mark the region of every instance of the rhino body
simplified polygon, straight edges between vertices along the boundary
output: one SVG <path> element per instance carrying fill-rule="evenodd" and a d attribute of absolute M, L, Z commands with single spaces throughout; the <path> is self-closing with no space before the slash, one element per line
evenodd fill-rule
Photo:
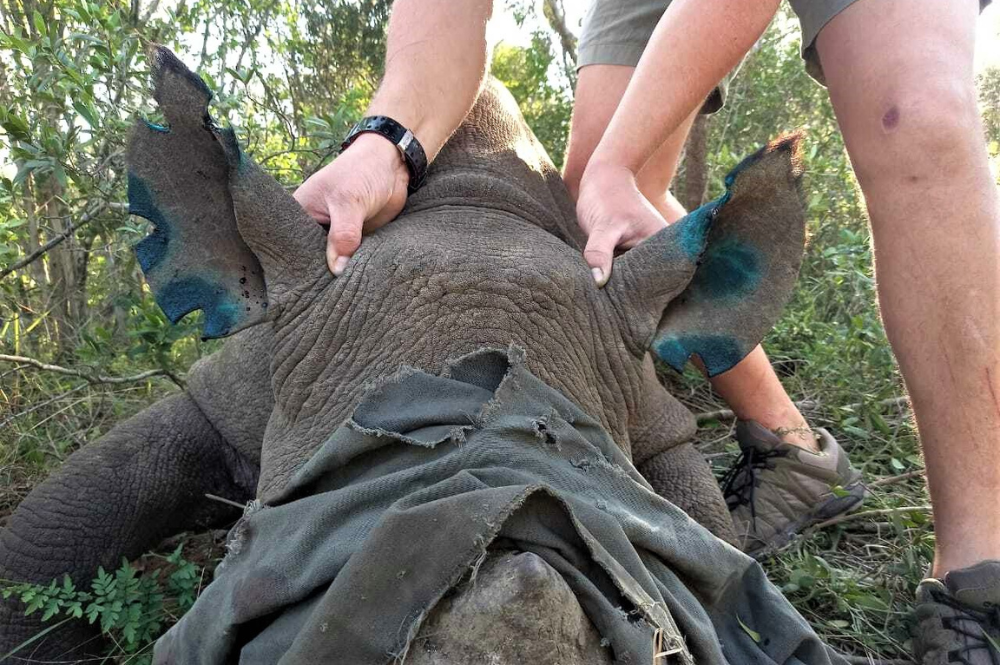
<path fill-rule="evenodd" d="M 756 155 L 723 201 L 664 231 L 617 259 L 608 287 L 598 290 L 580 253 L 583 242 L 565 186 L 501 85 L 488 83 L 471 113 L 435 161 L 425 187 L 412 197 L 398 219 L 367 238 L 340 279 L 325 268 L 323 233 L 279 186 L 241 154 L 232 137 L 203 127 L 206 89 L 163 50 L 157 60 L 157 98 L 170 124 L 169 133 L 138 125 L 130 156 L 138 183 L 157 170 L 197 160 L 207 161 L 204 208 L 220 220 L 212 252 L 243 257 L 243 242 L 260 265 L 228 267 L 262 275 L 260 300 L 220 314 L 209 310 L 235 291 L 236 272 L 198 277 L 216 287 L 211 306 L 204 300 L 208 333 L 237 331 L 219 352 L 193 365 L 184 391 L 156 403 L 69 458 L 64 466 L 27 496 L 0 536 L 0 578 L 44 583 L 67 572 L 79 583 L 89 580 L 98 566 L 115 567 L 122 557 L 133 558 L 173 533 L 232 522 L 239 512 L 204 497 L 207 492 L 240 502 L 275 498 L 371 390 L 404 365 L 438 372 L 452 359 L 486 348 L 523 348 L 528 370 L 597 421 L 657 492 L 721 538 L 733 540 L 729 516 L 713 475 L 690 443 L 695 419 L 658 383 L 649 347 L 669 362 L 697 351 L 710 367 L 723 367 L 753 347 L 776 315 L 798 268 L 803 223 L 791 140 Z M 530 554 L 495 552 L 478 570 L 478 582 L 466 579 L 424 619 L 407 655 L 407 663 L 611 662 L 607 649 L 556 571 Z M 184 191 L 146 193 L 144 214 L 170 232 L 152 259 L 147 245 L 144 268 L 166 311 L 176 318 L 193 308 L 165 271 L 178 272 L 192 229 L 180 225 L 192 214 Z M 713 221 L 722 202 L 736 230 L 754 226 L 763 253 L 749 262 L 759 274 L 721 281 L 717 275 L 697 272 L 699 265 L 726 266 L 726 254 L 712 254 L 713 235 L 725 226 Z M 27 648 L 29 658 L 71 661 L 94 649 L 93 632 L 83 625 L 67 624 Z M 0 654 L 10 650 L 44 628 L 11 600 L 0 605 Z M 729 339 L 723 330 L 747 330 L 746 339 Z"/>

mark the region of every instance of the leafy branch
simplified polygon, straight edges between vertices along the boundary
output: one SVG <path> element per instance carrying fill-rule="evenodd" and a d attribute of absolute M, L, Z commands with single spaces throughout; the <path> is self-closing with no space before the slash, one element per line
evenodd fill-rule
<path fill-rule="evenodd" d="M 25 267 L 30 264 L 73 235 L 76 231 L 85 226 L 95 219 L 106 209 L 121 210 L 128 210 L 128 204 L 116 202 L 100 202 L 85 213 L 74 223 L 70 223 L 65 230 L 23 258 L 4 269 L 0 270 L 0 279 L 4 278 L 13 272 Z"/>

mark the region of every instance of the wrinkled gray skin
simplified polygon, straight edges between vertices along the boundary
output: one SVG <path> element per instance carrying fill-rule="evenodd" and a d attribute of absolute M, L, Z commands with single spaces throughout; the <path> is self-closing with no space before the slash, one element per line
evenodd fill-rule
<path fill-rule="evenodd" d="M 486 346 L 506 348 L 513 342 L 526 350 L 529 369 L 599 419 L 660 493 L 724 538 L 731 537 L 728 513 L 709 468 L 687 441 L 695 431 L 693 417 L 658 384 L 646 349 L 664 307 L 680 288 L 646 263 L 656 251 L 654 242 L 645 255 L 634 249 L 618 259 L 609 287 L 598 291 L 579 250 L 582 240 L 564 184 L 521 118 L 508 93 L 493 84 L 436 161 L 428 185 L 413 197 L 399 219 L 367 238 L 342 277 L 335 279 L 325 267 L 323 233 L 286 194 L 267 185 L 233 195 L 241 233 L 264 267 L 270 303 L 270 322 L 241 332 L 190 370 L 187 390 L 156 403 L 75 454 L 23 501 L 0 536 L 0 578 L 44 583 L 67 572 L 79 583 L 91 580 L 98 566 L 115 567 L 122 557 L 134 558 L 171 534 L 231 522 L 239 511 L 203 497 L 208 492 L 240 502 L 274 495 L 348 414 L 370 385 L 405 364 L 436 371 L 447 360 Z M 506 580 L 515 587 L 548 579 L 556 598 L 565 593 L 543 564 L 521 556 L 490 561 L 477 597 L 464 603 L 480 615 L 496 614 L 492 633 L 518 636 L 524 612 L 503 612 L 488 581 Z M 498 662 L 571 662 L 569 641 L 579 641 L 582 655 L 593 649 L 594 635 L 566 637 L 586 620 L 569 596 L 555 604 L 566 611 L 535 614 L 554 617 L 548 639 L 533 640 L 539 651 L 479 642 Z M 448 609 L 462 605 L 462 593 L 435 610 L 413 648 L 413 662 L 443 664 L 473 657 L 453 638 L 426 639 L 427 626 L 449 624 Z M 74 621 L 18 655 L 43 660 L 69 659 L 95 649 L 94 633 Z M 42 629 L 36 617 L 24 618 L 21 605 L 6 600 L 0 608 L 0 655 Z"/>
<path fill-rule="evenodd" d="M 540 557 L 530 552 L 514 553 L 505 552 L 487 559 L 478 570 L 474 580 L 463 582 L 455 594 L 442 600 L 411 643 L 405 659 L 406 665 L 527 664 L 567 664 L 610 665 L 614 660 L 609 649 L 601 647 L 601 639 L 584 613 L 570 587 L 559 574 Z"/>

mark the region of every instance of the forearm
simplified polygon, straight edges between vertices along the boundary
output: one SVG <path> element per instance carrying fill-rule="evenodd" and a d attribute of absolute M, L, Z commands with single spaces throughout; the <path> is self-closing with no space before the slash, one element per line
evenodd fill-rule
<path fill-rule="evenodd" d="M 713 88 L 737 64 L 764 31 L 777 9 L 780 0 L 675 0 L 662 17 L 638 65 L 627 90 L 589 163 L 625 167 L 635 175 L 651 156 L 703 102 Z"/>
<path fill-rule="evenodd" d="M 368 115 L 387 115 L 409 128 L 421 143 L 428 157 L 432 160 L 472 107 L 486 72 L 487 56 L 486 25 L 492 13 L 493 0 L 397 0 L 394 4 L 388 30 L 385 76 L 368 110 Z"/>
<path fill-rule="evenodd" d="M 486 27 L 492 12 L 493 0 L 396 0 L 389 23 L 384 78 L 367 111 L 367 115 L 386 115 L 409 129 L 420 143 L 431 162 L 474 105 L 488 65 Z M 313 175 L 295 191 L 295 197 L 306 212 L 322 224 L 329 224 L 326 261 L 335 277 L 341 275 L 361 243 L 363 230 L 369 232 L 393 220 L 405 206 L 410 175 L 395 145 L 376 135 L 361 135 L 351 144 L 351 148 Z"/>

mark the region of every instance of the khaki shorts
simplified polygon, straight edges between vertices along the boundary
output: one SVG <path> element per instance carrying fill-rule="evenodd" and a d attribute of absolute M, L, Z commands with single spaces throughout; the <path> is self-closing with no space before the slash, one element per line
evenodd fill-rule
<path fill-rule="evenodd" d="M 579 44 L 578 67 L 595 64 L 636 66 L 658 22 L 671 0 L 592 0 L 592 4 L 584 20 Z M 820 83 L 825 82 L 814 43 L 821 29 L 833 18 L 857 0 L 789 0 L 800 21 L 802 34 L 802 54 L 809 74 Z M 723 107 L 729 82 L 739 70 L 739 64 L 707 98 L 700 112 L 710 114 Z M 981 10 L 992 0 L 980 0 Z"/>

